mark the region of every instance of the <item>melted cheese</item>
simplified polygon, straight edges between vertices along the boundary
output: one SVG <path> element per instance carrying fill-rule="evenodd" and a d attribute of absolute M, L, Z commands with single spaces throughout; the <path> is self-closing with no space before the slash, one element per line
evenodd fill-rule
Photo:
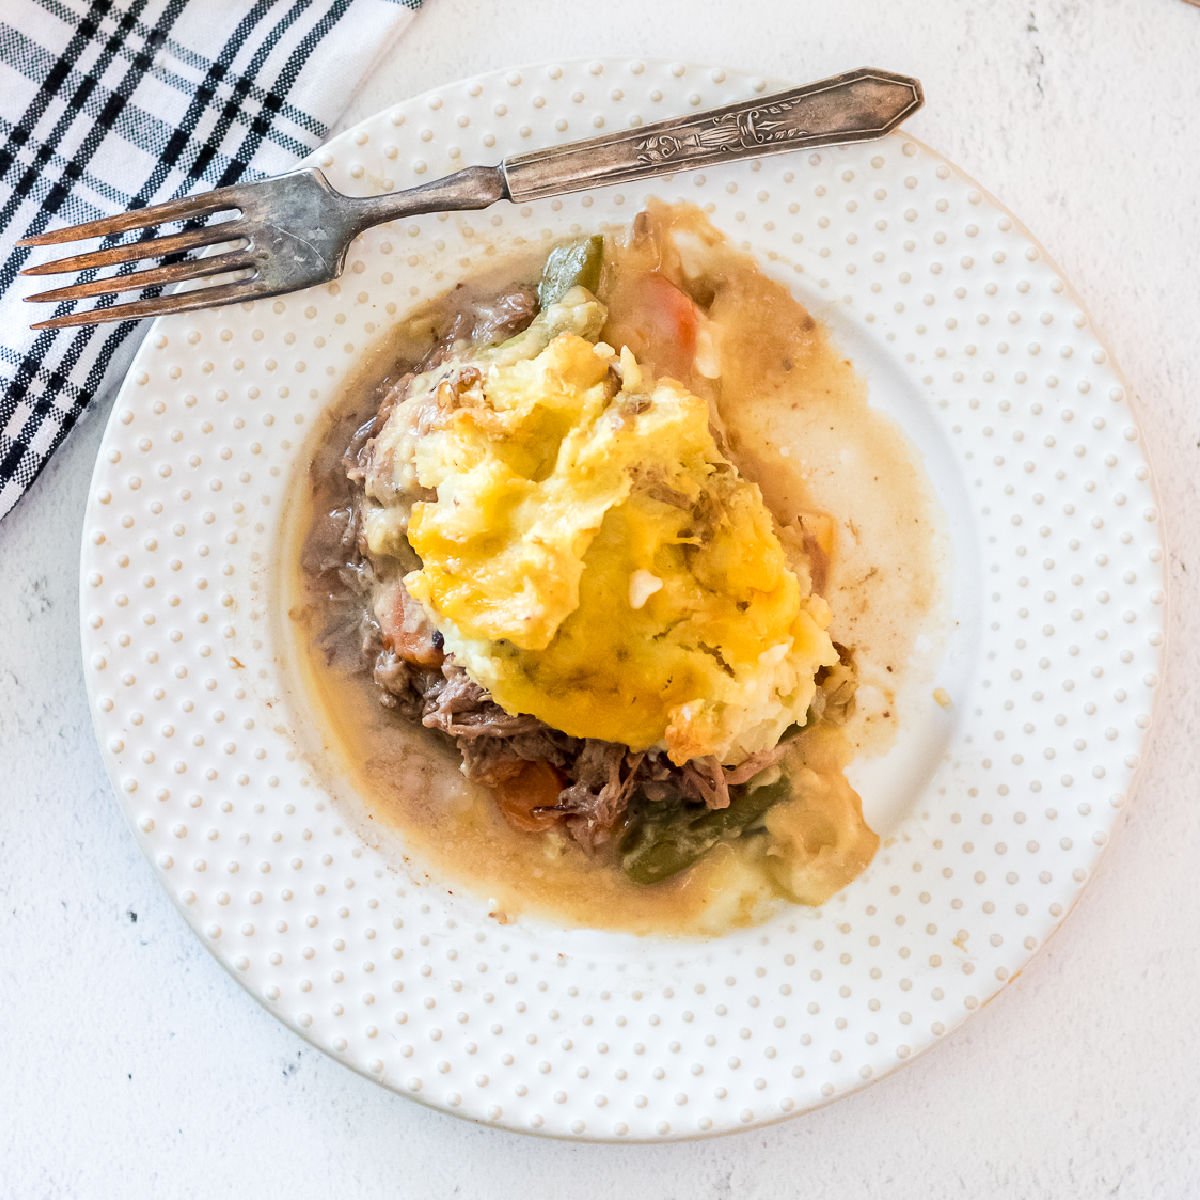
<path fill-rule="evenodd" d="M 424 605 L 457 661 L 509 712 L 531 714 L 569 734 L 623 743 L 637 750 L 662 745 L 676 763 L 711 754 L 730 764 L 775 744 L 788 726 L 804 722 L 818 668 L 838 658 L 827 633 L 829 610 L 793 573 L 760 492 L 719 452 L 710 430 L 708 404 L 676 382 L 645 375 L 626 349 L 621 356 L 574 333 L 562 332 L 532 358 L 501 357 L 460 368 L 454 387 L 441 382 L 441 414 L 411 446 L 416 481 L 437 498 L 413 503 L 406 536 L 423 564 L 404 578 L 408 591 Z"/>

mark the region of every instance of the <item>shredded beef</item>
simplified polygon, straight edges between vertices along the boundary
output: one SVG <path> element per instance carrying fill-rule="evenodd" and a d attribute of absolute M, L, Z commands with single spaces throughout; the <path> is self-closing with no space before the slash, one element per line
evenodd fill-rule
<path fill-rule="evenodd" d="M 359 506 L 348 498 L 345 502 L 317 514 L 302 555 L 302 568 L 311 574 L 337 573 L 343 571 L 354 554 L 358 538 Z"/>
<path fill-rule="evenodd" d="M 538 723 L 539 727 L 529 732 L 505 736 L 487 735 L 458 740 L 457 745 L 462 758 L 464 773 L 470 778 L 488 786 L 494 786 L 518 773 L 524 764 L 543 760 L 561 770 L 575 757 L 577 740 Z"/>
<path fill-rule="evenodd" d="M 536 289 L 526 286 L 521 286 L 486 300 L 468 300 L 463 292 L 452 293 L 448 299 L 451 315 L 446 327 L 417 366 L 418 371 L 434 369 L 449 359 L 458 343 L 468 342 L 476 346 L 494 345 L 524 330 L 538 312 Z"/>
<path fill-rule="evenodd" d="M 725 783 L 729 786 L 736 786 L 747 782 L 770 767 L 776 765 L 784 756 L 787 747 L 781 742 L 774 747 L 751 755 L 734 768 L 725 769 Z"/>
<path fill-rule="evenodd" d="M 709 756 L 692 759 L 683 764 L 680 769 L 683 782 L 693 790 L 710 809 L 723 809 L 728 807 L 730 802 L 729 785 L 724 767 L 715 757 Z"/>
<path fill-rule="evenodd" d="M 416 678 L 421 672 L 398 657 L 392 650 L 378 649 L 372 674 L 374 682 L 380 690 L 380 703 L 414 721 L 422 718 L 422 705 L 419 691 L 416 686 Z"/>
<path fill-rule="evenodd" d="M 571 765 L 572 783 L 560 793 L 556 809 L 567 814 L 568 829 L 586 848 L 591 849 L 607 838 L 623 816 L 636 786 L 638 769 L 644 756 L 629 751 L 627 747 L 593 739 L 583 740 L 578 756 Z"/>
<path fill-rule="evenodd" d="M 522 286 L 485 301 L 476 302 L 472 307 L 473 325 L 469 335 L 472 342 L 478 345 L 492 345 L 508 338 L 525 329 L 533 319 L 538 310 L 536 290 L 530 286 Z"/>
<path fill-rule="evenodd" d="M 433 683 L 425 693 L 422 723 L 425 727 L 439 730 L 457 739 L 469 741 L 480 737 L 505 738 L 536 731 L 541 724 L 536 717 L 509 714 L 492 700 L 487 690 L 477 684 L 457 665 L 446 661 L 441 668 L 442 681 Z"/>

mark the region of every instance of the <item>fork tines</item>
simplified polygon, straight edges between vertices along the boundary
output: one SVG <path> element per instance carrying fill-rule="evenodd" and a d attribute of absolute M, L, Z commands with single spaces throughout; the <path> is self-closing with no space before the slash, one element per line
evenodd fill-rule
<path fill-rule="evenodd" d="M 237 272 L 237 280 L 122 304 L 103 303 L 89 310 L 56 316 L 32 325 L 33 329 L 50 329 L 130 319 L 198 308 L 251 295 L 256 263 L 249 249 L 249 225 L 241 215 L 247 188 L 230 187 L 23 238 L 17 244 L 23 246 L 44 246 L 137 233 L 141 238 L 27 267 L 20 274 L 37 276 L 95 271 L 149 259 L 171 258 L 196 250 L 231 243 L 231 249 L 199 258 L 185 258 L 142 270 L 135 270 L 50 289 L 24 298 L 31 303 L 59 303 L 94 298 L 116 298 L 120 293 L 167 286 Z M 236 210 L 240 213 L 236 218 L 155 237 L 150 231 L 160 225 L 194 220 Z"/>

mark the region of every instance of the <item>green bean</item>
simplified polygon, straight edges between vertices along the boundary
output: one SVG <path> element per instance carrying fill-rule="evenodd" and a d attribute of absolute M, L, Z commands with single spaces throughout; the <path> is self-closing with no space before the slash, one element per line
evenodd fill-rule
<path fill-rule="evenodd" d="M 774 805 L 791 795 L 790 781 L 782 775 L 772 782 L 760 787 L 744 786 L 735 790 L 729 806 L 725 809 L 713 810 L 682 802 L 642 802 L 638 804 L 619 845 L 623 869 L 633 882 L 646 885 L 661 882 L 688 868 L 720 842 L 738 838 Z"/>
<path fill-rule="evenodd" d="M 596 235 L 561 244 L 552 249 L 546 260 L 538 288 L 539 305 L 544 309 L 561 299 L 572 287 L 581 286 L 593 292 L 598 288 L 603 250 L 603 236 Z"/>

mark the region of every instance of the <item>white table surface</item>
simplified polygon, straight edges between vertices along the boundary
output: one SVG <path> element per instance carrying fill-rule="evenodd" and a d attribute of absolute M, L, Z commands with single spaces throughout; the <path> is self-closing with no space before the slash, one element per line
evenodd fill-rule
<path fill-rule="evenodd" d="M 1177 0 L 825 0 L 612 0 L 583 7 L 557 0 L 427 0 L 428 7 L 353 103 L 348 121 L 440 81 L 507 64 L 614 53 L 726 64 L 799 81 L 866 64 L 919 75 L 929 104 L 910 127 L 1005 200 L 1031 226 L 1076 285 L 1135 388 L 1167 519 L 1173 628 L 1154 744 L 1121 832 L 1066 927 L 996 1001 L 933 1051 L 862 1093 L 777 1127 L 701 1143 L 652 1147 L 570 1145 L 524 1139 L 429 1112 L 347 1071 L 274 1022 L 209 956 L 168 902 L 110 797 L 92 735 L 79 662 L 76 594 L 77 550 L 90 470 L 106 414 L 92 413 L 0 532 L 0 1197 L 446 1197 L 647 1197 L 657 1200 L 792 1196 L 937 1200 L 942 1197 L 1194 1197 L 1200 1195 L 1200 737 L 1200 614 L 1200 11 Z"/>

